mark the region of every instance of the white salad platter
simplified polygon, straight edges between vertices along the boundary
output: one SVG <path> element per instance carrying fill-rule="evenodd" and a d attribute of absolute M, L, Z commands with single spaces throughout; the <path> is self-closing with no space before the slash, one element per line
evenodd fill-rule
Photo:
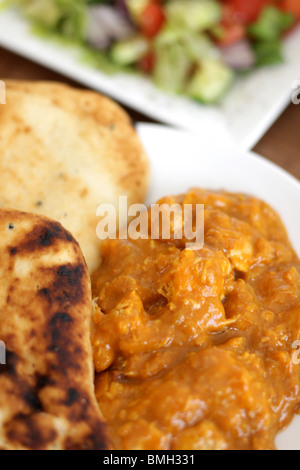
<path fill-rule="evenodd" d="M 295 30 L 284 42 L 285 62 L 276 66 L 264 67 L 238 79 L 221 104 L 217 106 L 205 106 L 183 97 L 173 96 L 159 90 L 147 79 L 141 76 L 120 74 L 116 75 L 108 75 L 88 65 L 82 61 L 80 52 L 76 47 L 66 46 L 33 35 L 29 24 L 14 10 L 5 10 L 0 13 L 0 45 L 65 75 L 91 88 L 101 91 L 122 103 L 161 122 L 196 133 L 204 142 L 211 143 L 217 141 L 224 144 L 234 143 L 244 149 L 251 149 L 259 140 L 281 113 L 291 100 L 292 90 L 295 81 L 300 78 L 300 29 Z"/>

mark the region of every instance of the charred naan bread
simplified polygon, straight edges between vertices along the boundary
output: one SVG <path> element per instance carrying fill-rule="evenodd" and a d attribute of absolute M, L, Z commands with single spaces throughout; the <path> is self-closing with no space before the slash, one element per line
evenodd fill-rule
<path fill-rule="evenodd" d="M 148 186 L 148 161 L 141 144 L 128 116 L 119 106 L 109 99 L 95 92 L 74 89 L 62 84 L 43 82 L 22 82 L 6 80 L 6 105 L 0 106 L 0 206 L 45 215 L 62 223 L 74 236 L 80 245 L 90 271 L 94 271 L 100 263 L 100 243 L 96 235 L 96 228 L 99 220 L 96 216 L 97 207 L 103 203 L 111 203 L 117 208 L 119 195 L 127 196 L 129 205 L 143 201 Z"/>
<path fill-rule="evenodd" d="M 94 396 L 94 376 L 90 332 L 90 321 L 92 308 L 90 278 L 79 246 L 68 231 L 59 224 L 41 216 L 10 210 L 0 209 L 0 340 L 6 343 L 6 365 L 0 365 L 0 449 L 103 449 L 109 447 L 101 414 Z"/>

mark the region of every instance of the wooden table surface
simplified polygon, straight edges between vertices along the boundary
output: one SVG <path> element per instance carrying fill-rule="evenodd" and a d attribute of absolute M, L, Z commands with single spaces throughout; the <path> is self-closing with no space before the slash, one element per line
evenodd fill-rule
<path fill-rule="evenodd" d="M 300 104 L 298 106 L 291 104 L 267 133 L 254 149 L 255 151 L 284 168 L 300 180 Z M 0 79 L 8 78 L 38 80 L 55 80 L 62 81 L 77 86 L 82 86 L 50 70 L 1 48 L 0 49 Z M 151 122 L 155 121 L 130 109 L 126 108 L 128 112 L 134 121 Z"/>

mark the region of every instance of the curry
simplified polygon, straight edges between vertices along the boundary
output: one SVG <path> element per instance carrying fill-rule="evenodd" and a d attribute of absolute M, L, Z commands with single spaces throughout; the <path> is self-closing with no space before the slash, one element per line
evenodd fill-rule
<path fill-rule="evenodd" d="M 184 195 L 162 199 L 159 204 L 205 204 L 205 230 L 203 247 L 196 250 L 186 249 L 186 240 L 168 239 L 148 240 L 106 240 L 102 246 L 103 262 L 93 281 L 93 289 L 96 296 L 92 336 L 96 374 L 96 391 L 97 399 L 108 426 L 115 449 L 178 450 L 266 450 L 275 448 L 274 440 L 277 433 L 291 421 L 300 404 L 300 370 L 295 357 L 295 342 L 300 336 L 300 263 L 289 241 L 284 227 L 278 215 L 266 203 L 249 196 L 196 189 Z"/>

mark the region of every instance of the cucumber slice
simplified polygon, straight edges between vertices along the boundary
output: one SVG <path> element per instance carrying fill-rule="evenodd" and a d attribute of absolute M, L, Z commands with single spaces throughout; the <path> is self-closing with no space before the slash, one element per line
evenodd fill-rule
<path fill-rule="evenodd" d="M 188 84 L 187 93 L 191 98 L 198 100 L 206 104 L 210 104 L 217 103 L 222 98 L 233 81 L 234 77 L 233 71 L 220 61 L 216 60 L 208 60 L 202 62 L 201 66 L 195 73 Z"/>
<path fill-rule="evenodd" d="M 163 47 L 156 50 L 156 62 L 153 74 L 155 84 L 160 88 L 170 93 L 182 93 L 184 90 L 188 74 L 191 67 L 191 63 L 187 55 L 184 47 L 180 44 L 174 44 L 168 47 Z"/>
<path fill-rule="evenodd" d="M 186 53 L 192 62 L 198 63 L 205 59 L 215 59 L 220 58 L 220 52 L 219 50 L 208 37 L 205 33 L 191 33 L 180 27 L 168 23 L 155 39 L 154 46 L 158 50 L 162 47 L 170 47 L 175 44 L 181 44 L 186 48 Z"/>
<path fill-rule="evenodd" d="M 171 24 L 172 23 L 167 23 L 156 37 L 154 40 L 155 47 L 160 48 L 160 47 L 169 46 L 175 43 L 177 43 L 183 40 L 187 34 L 187 32 L 183 29 L 177 25 Z"/>
<path fill-rule="evenodd" d="M 196 63 L 196 65 L 201 65 L 202 61 L 207 60 L 215 60 L 220 59 L 221 54 L 219 50 L 208 37 L 207 35 L 203 34 L 187 34 L 183 39 L 183 43 L 185 47 L 187 55 L 188 55 L 192 63 Z"/>
<path fill-rule="evenodd" d="M 135 36 L 135 37 L 119 42 L 115 43 L 112 47 L 110 51 L 110 57 L 116 64 L 124 66 L 134 64 L 144 57 L 148 53 L 149 45 L 146 39 L 141 36 Z"/>
<path fill-rule="evenodd" d="M 176 0 L 169 2 L 166 6 L 166 13 L 168 21 L 178 25 L 191 33 L 204 31 L 217 25 L 221 19 L 222 13 L 220 4 L 214 0 Z"/>

